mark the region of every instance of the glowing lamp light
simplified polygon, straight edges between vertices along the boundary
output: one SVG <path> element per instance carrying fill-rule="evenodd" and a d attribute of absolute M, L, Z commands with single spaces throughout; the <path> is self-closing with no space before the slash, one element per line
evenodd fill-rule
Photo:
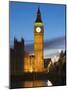
<path fill-rule="evenodd" d="M 30 72 L 33 72 L 32 66 L 30 69 Z"/>

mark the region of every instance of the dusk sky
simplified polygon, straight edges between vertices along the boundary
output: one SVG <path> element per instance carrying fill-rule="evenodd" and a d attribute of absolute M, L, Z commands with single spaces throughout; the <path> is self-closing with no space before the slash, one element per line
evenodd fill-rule
<path fill-rule="evenodd" d="M 32 42 L 34 38 L 34 32 L 33 34 L 34 28 L 34 23 L 36 19 L 36 15 L 38 8 L 39 7 L 40 7 L 41 15 L 44 26 L 44 41 L 47 42 L 48 40 L 52 40 L 56 38 L 61 38 L 65 37 L 65 5 L 53 4 L 45 4 L 33 3 L 17 2 L 10 2 L 10 7 L 9 5 L 10 9 L 9 7 L 10 11 L 9 9 L 10 17 L 10 45 L 13 45 L 14 37 L 15 37 L 19 40 L 21 40 L 22 36 L 24 39 L 26 44 L 27 43 L 32 43 Z"/>

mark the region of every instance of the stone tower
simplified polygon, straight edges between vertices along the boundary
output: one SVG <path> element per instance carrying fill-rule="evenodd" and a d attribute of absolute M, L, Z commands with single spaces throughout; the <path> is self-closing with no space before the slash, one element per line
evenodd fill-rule
<path fill-rule="evenodd" d="M 43 22 L 42 22 L 40 9 L 38 8 L 36 20 L 34 24 L 34 53 L 35 57 L 34 62 L 34 70 L 32 71 L 37 72 L 43 72 L 44 68 L 43 54 L 44 44 L 44 33 Z"/>

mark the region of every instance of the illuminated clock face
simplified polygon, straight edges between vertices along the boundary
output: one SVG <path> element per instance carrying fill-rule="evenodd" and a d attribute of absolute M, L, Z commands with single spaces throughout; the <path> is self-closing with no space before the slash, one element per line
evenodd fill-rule
<path fill-rule="evenodd" d="M 40 26 L 39 28 L 38 26 L 36 29 L 37 32 L 40 32 L 41 30 Z"/>

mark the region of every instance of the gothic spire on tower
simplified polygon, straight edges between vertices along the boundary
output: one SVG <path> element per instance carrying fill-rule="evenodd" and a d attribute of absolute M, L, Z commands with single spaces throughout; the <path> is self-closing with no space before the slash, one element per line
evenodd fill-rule
<path fill-rule="evenodd" d="M 41 13 L 39 8 L 38 7 L 37 16 L 35 23 L 36 22 L 42 22 L 41 17 Z"/>

